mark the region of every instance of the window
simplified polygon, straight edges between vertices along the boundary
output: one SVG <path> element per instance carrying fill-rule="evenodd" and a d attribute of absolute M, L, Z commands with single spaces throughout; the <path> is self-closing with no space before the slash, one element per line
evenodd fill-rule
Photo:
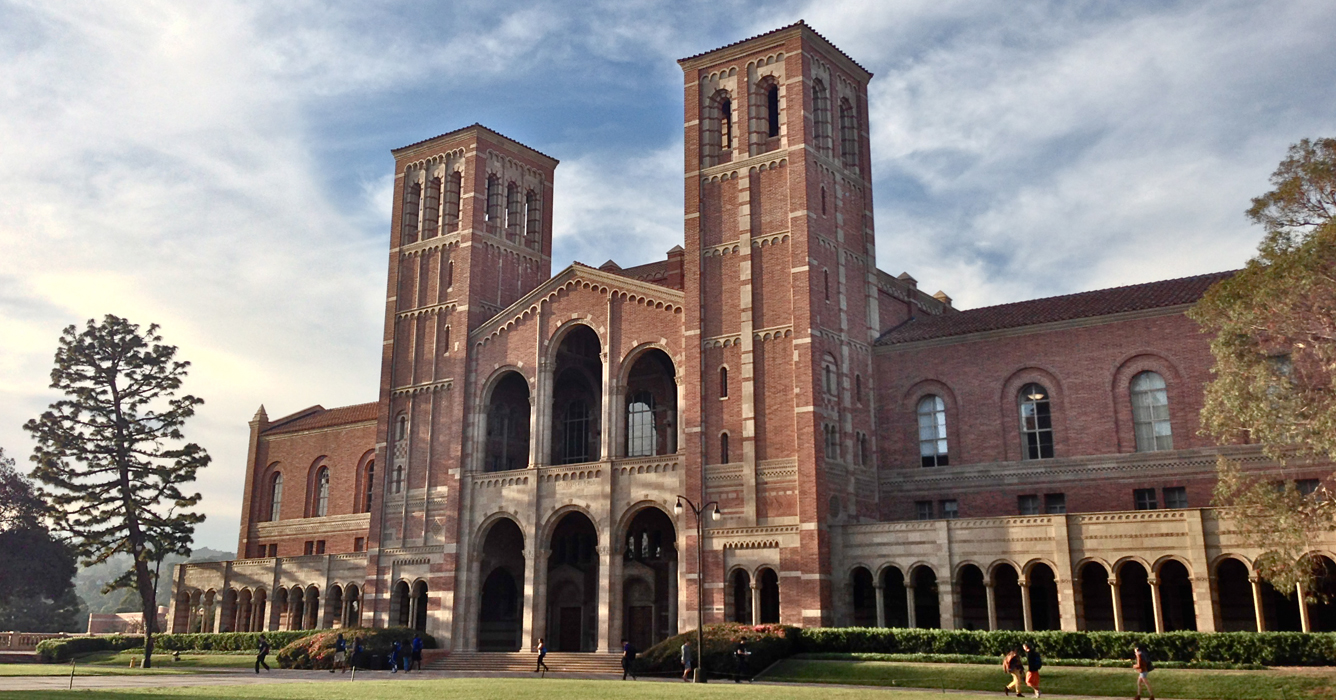
<path fill-rule="evenodd" d="M 568 464 L 585 462 L 589 460 L 589 443 L 590 419 L 588 407 L 584 400 L 576 399 L 567 404 L 562 426 L 564 437 L 564 445 L 563 463 Z"/>
<path fill-rule="evenodd" d="M 396 420 L 395 439 L 396 442 L 405 440 L 407 436 L 408 426 L 408 420 L 405 414 L 400 414 Z"/>
<path fill-rule="evenodd" d="M 720 367 L 719 372 L 719 394 L 720 398 L 727 398 L 729 389 L 728 384 L 728 372 L 727 367 Z"/>
<path fill-rule="evenodd" d="M 1137 374 L 1130 383 L 1134 429 L 1137 451 L 1144 452 L 1173 449 L 1166 385 L 1162 376 L 1155 372 L 1148 371 Z"/>
<path fill-rule="evenodd" d="M 825 458 L 831 460 L 840 460 L 840 440 L 838 428 L 832 424 L 824 424 L 825 448 Z"/>
<path fill-rule="evenodd" d="M 277 551 L 277 544 L 273 543 L 268 545 L 268 551 L 267 556 L 272 558 L 278 556 Z"/>
<path fill-rule="evenodd" d="M 1039 384 L 1031 383 L 1022 388 L 1019 396 L 1021 429 L 1023 441 L 1023 459 L 1037 459 L 1052 458 L 1054 454 L 1052 422 L 1050 404 L 1050 397 L 1047 390 Z"/>
<path fill-rule="evenodd" d="M 928 395 L 919 400 L 917 410 L 921 467 L 949 466 L 945 403 L 938 395 Z"/>
<path fill-rule="evenodd" d="M 440 199 L 442 184 L 442 179 L 438 177 L 430 180 L 425 194 L 422 221 L 424 239 L 435 237 L 437 233 L 438 218 L 440 213 Z"/>
<path fill-rule="evenodd" d="M 827 215 L 827 198 L 826 189 L 824 185 L 820 189 L 821 212 L 823 216 Z"/>
<path fill-rule="evenodd" d="M 329 469 L 326 467 L 321 467 L 317 474 L 315 494 L 314 495 L 313 512 L 315 517 L 323 517 L 327 515 L 328 509 L 330 480 Z"/>
<path fill-rule="evenodd" d="M 485 215 L 488 231 L 494 235 L 499 232 L 504 213 L 505 195 L 498 176 L 490 175 L 486 182 L 486 206 Z"/>
<path fill-rule="evenodd" d="M 1320 486 L 1320 479 L 1300 479 L 1295 482 L 1295 488 L 1300 494 L 1306 496 L 1314 494 Z"/>
<path fill-rule="evenodd" d="M 1178 509 L 1189 508 L 1188 503 L 1186 487 L 1165 487 L 1163 490 L 1165 508 L 1174 509 Z"/>
<path fill-rule="evenodd" d="M 727 151 L 731 150 L 733 146 L 732 133 L 732 107 L 731 100 L 727 93 L 723 93 L 717 103 L 718 107 L 719 131 L 719 147 L 721 151 Z"/>
<path fill-rule="evenodd" d="M 310 556 L 314 554 L 314 541 L 304 541 L 304 555 Z"/>
<path fill-rule="evenodd" d="M 449 261 L 447 265 L 446 284 L 447 289 L 452 288 L 454 280 L 454 261 Z"/>
<path fill-rule="evenodd" d="M 720 435 L 720 455 L 721 463 L 724 464 L 730 463 L 729 435 L 725 432 Z"/>
<path fill-rule="evenodd" d="M 814 79 L 812 87 L 812 100 L 814 141 L 818 152 L 824 155 L 830 155 L 831 149 L 831 132 L 829 95 L 823 82 L 819 79 Z"/>
<path fill-rule="evenodd" d="M 852 104 L 846 99 L 841 99 L 839 108 L 841 149 L 841 161 L 846 168 L 857 169 L 859 160 L 858 151 L 858 131 L 857 114 Z"/>
<path fill-rule="evenodd" d="M 450 337 L 451 327 L 448 325 L 444 327 L 442 343 L 443 350 L 443 354 L 449 354 L 451 350 Z"/>
<path fill-rule="evenodd" d="M 958 501 L 954 499 L 946 499 L 939 501 L 940 516 L 945 519 L 957 519 L 959 516 Z"/>
<path fill-rule="evenodd" d="M 354 539 L 353 552 L 360 552 L 365 551 L 365 538 L 361 537 L 357 537 Z"/>
<path fill-rule="evenodd" d="M 519 242 L 525 225 L 523 210 L 523 200 L 521 191 L 517 183 L 511 182 L 507 184 L 506 195 L 506 216 L 505 227 L 507 240 L 514 242 Z"/>
<path fill-rule="evenodd" d="M 871 462 L 871 458 L 867 434 L 862 433 L 858 433 L 857 437 L 858 445 L 859 466 L 869 466 Z"/>
<path fill-rule="evenodd" d="M 1134 489 L 1134 504 L 1136 510 L 1150 510 L 1158 508 L 1156 497 L 1156 490 L 1152 488 L 1150 489 Z"/>
<path fill-rule="evenodd" d="M 855 374 L 855 401 L 860 404 L 863 402 L 863 396 L 861 374 Z"/>
<path fill-rule="evenodd" d="M 1044 497 L 1044 512 L 1048 514 L 1062 514 L 1067 513 L 1065 499 L 1065 494 L 1061 493 L 1047 494 Z"/>
<path fill-rule="evenodd" d="M 825 300 L 829 302 L 830 298 L 829 271 L 823 270 L 823 283 Z"/>
<path fill-rule="evenodd" d="M 283 486 L 283 477 L 281 473 L 274 473 L 271 480 L 270 495 L 270 506 L 269 521 L 278 521 L 280 516 Z"/>
<path fill-rule="evenodd" d="M 1023 495 L 1018 497 L 1018 511 L 1020 515 L 1027 516 L 1040 514 L 1040 501 L 1038 495 Z"/>
<path fill-rule="evenodd" d="M 392 473 L 392 478 L 391 489 L 392 493 L 397 494 L 402 492 L 404 485 L 404 467 L 401 465 L 396 465 Z"/>
<path fill-rule="evenodd" d="M 657 439 L 654 411 L 654 399 L 649 391 L 640 391 L 630 398 L 627 409 L 627 456 L 654 456 Z"/>
<path fill-rule="evenodd" d="M 933 501 L 916 501 L 915 503 L 916 515 L 918 520 L 931 520 L 934 518 Z"/>
<path fill-rule="evenodd" d="M 541 199 L 535 191 L 529 189 L 525 195 L 525 206 L 526 214 L 525 237 L 526 245 L 535 250 L 541 247 L 541 234 L 542 212 Z"/>
<path fill-rule="evenodd" d="M 326 540 L 317 540 L 316 542 L 315 555 L 324 554 L 326 550 Z"/>
<path fill-rule="evenodd" d="M 462 172 L 456 171 L 449 174 L 446 179 L 445 187 L 443 221 L 445 233 L 449 233 L 457 231 L 459 227 L 460 207 L 462 179 Z"/>
<path fill-rule="evenodd" d="M 374 484 L 375 465 L 373 461 L 367 464 L 366 470 L 363 501 L 363 512 L 371 513 L 372 509 Z"/>
<path fill-rule="evenodd" d="M 833 358 L 827 356 L 823 362 L 823 389 L 825 394 L 832 397 L 838 395 L 837 369 Z"/>
<path fill-rule="evenodd" d="M 780 132 L 780 112 L 779 87 L 777 83 L 771 82 L 766 91 L 767 125 L 767 137 L 773 138 L 779 136 Z"/>
<path fill-rule="evenodd" d="M 401 245 L 406 245 L 417 242 L 418 224 L 420 212 L 421 194 L 422 184 L 414 182 L 405 187 L 403 213 L 403 220 L 401 234 Z"/>

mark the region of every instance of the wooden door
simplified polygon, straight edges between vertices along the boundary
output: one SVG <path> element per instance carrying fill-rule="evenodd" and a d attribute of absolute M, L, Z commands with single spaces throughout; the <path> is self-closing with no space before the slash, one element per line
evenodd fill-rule
<path fill-rule="evenodd" d="M 628 639 L 641 653 L 653 645 L 653 605 L 638 605 L 628 607 Z"/>
<path fill-rule="evenodd" d="M 565 652 L 577 652 L 581 650 L 582 607 L 561 607 L 560 611 L 559 630 L 559 643 L 558 650 Z"/>

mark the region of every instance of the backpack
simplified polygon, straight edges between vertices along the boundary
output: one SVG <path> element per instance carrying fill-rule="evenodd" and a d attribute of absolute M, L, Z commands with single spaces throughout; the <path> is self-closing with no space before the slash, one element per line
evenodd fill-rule
<path fill-rule="evenodd" d="M 1004 671 L 1009 672 L 1012 670 L 1012 663 L 1016 660 L 1016 656 L 1014 652 L 1008 652 L 1004 657 L 1002 661 L 1002 666 Z"/>
<path fill-rule="evenodd" d="M 1146 650 L 1139 650 L 1138 653 L 1141 667 L 1140 672 L 1146 673 L 1152 671 L 1154 668 L 1150 653 Z"/>

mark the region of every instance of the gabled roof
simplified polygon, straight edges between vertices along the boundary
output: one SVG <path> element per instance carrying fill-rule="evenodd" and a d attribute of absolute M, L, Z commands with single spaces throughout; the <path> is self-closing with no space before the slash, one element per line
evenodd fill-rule
<path fill-rule="evenodd" d="M 379 403 L 375 402 L 326 409 L 318 405 L 312 406 L 274 421 L 263 431 L 264 435 L 286 433 L 358 423 L 376 420 Z"/>
<path fill-rule="evenodd" d="M 815 30 L 803 20 L 801 19 L 796 22 L 758 35 L 741 40 L 678 60 L 679 65 L 685 68 L 687 64 L 704 57 L 739 46 L 743 44 L 775 35 L 800 27 L 806 30 L 826 44 L 839 55 L 864 72 L 870 80 L 873 74 L 824 36 Z"/>
<path fill-rule="evenodd" d="M 1233 275 L 1234 270 L 1195 276 L 1011 303 L 940 315 L 914 317 L 882 334 L 875 345 L 883 346 L 1063 321 L 1190 304 L 1198 301 L 1210 286 Z"/>

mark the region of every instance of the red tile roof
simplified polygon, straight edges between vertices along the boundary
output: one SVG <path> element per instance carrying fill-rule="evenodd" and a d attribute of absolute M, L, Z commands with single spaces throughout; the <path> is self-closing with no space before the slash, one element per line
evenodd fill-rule
<path fill-rule="evenodd" d="M 882 334 L 875 344 L 889 345 L 1077 319 L 1096 317 L 1127 312 L 1189 304 L 1198 300 L 1212 284 L 1234 275 L 1234 270 L 1190 277 L 1119 287 L 980 308 L 952 314 L 914 317 Z"/>
<path fill-rule="evenodd" d="M 325 409 L 321 406 L 316 405 L 274 421 L 264 430 L 263 434 L 285 433 L 344 425 L 377 420 L 378 402 L 372 402 L 363 404 Z"/>

